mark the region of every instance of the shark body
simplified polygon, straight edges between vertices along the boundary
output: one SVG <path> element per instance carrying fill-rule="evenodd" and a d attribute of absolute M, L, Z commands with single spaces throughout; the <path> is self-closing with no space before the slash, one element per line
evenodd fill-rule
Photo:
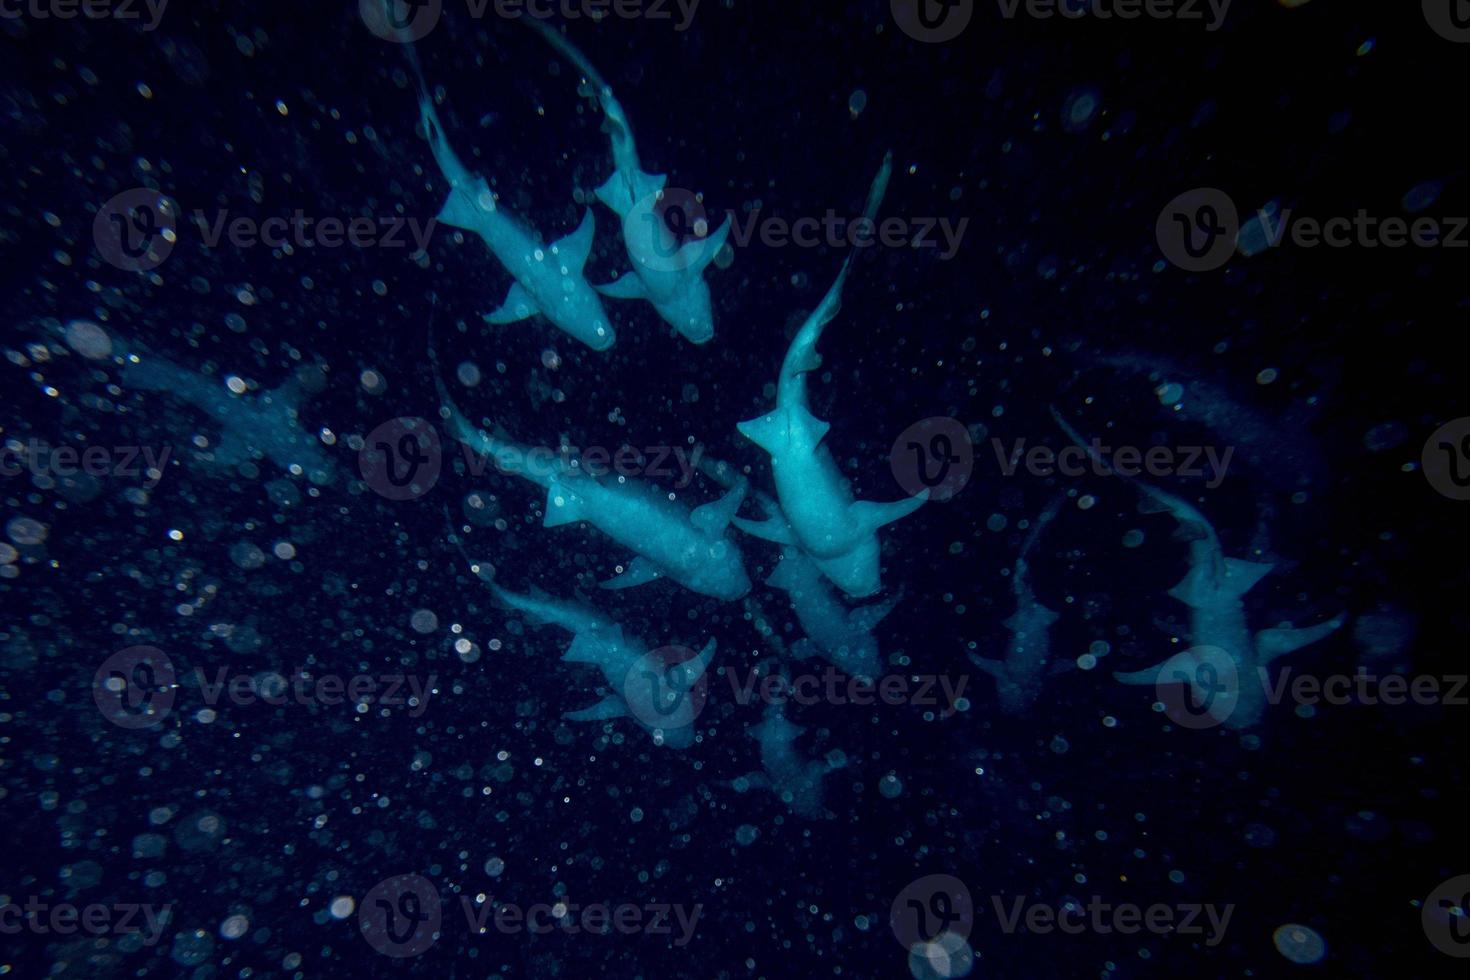
<path fill-rule="evenodd" d="M 1249 628 L 1242 597 L 1273 568 L 1274 564 L 1226 557 L 1214 527 L 1196 507 L 1181 499 L 1136 479 L 1129 480 L 1144 496 L 1176 520 L 1181 536 L 1189 538 L 1188 573 L 1168 594 L 1188 607 L 1191 649 L 1152 668 L 1133 672 L 1114 672 L 1115 679 L 1126 685 L 1151 686 L 1173 682 L 1189 684 L 1196 702 L 1225 727 L 1241 731 L 1261 723 L 1267 703 L 1266 671 L 1274 660 L 1328 636 L 1343 625 L 1346 617 L 1338 616 L 1312 627 L 1267 629 L 1253 634 Z M 1078 445 L 1084 445 L 1080 436 L 1054 411 L 1057 422 Z M 1223 668 L 1234 675 L 1233 681 L 1219 683 Z"/>
<path fill-rule="evenodd" d="M 855 501 L 824 440 L 830 424 L 816 418 L 809 409 L 805 377 L 822 363 L 815 349 L 824 328 L 840 309 L 841 293 L 853 259 L 851 252 L 831 288 L 797 333 L 786 353 L 778 379 L 776 408 L 768 414 L 739 424 L 738 430 L 770 455 L 772 471 L 784 520 L 758 522 L 736 519 L 737 526 L 751 534 L 783 544 L 798 545 L 814 558 L 824 574 L 850 596 L 861 598 L 875 594 L 881 589 L 877 529 L 914 512 L 927 499 L 921 496 L 890 503 Z M 864 215 L 871 222 L 880 204 L 893 164 L 889 153 L 871 189 Z"/>
<path fill-rule="evenodd" d="M 798 621 L 808 637 L 793 644 L 790 652 L 797 660 L 817 656 L 851 676 L 876 679 L 882 671 L 877 642 L 871 631 L 891 612 L 899 600 L 898 596 L 853 609 L 843 604 L 813 561 L 794 546 L 787 546 L 777 567 L 767 579 L 767 584 L 787 593 Z"/>
<path fill-rule="evenodd" d="M 636 554 L 623 572 L 601 586 L 616 589 L 634 587 L 665 576 L 697 593 L 728 601 L 742 598 L 751 588 L 740 549 L 728 536 L 728 527 L 747 490 L 743 481 L 718 500 L 688 511 L 654 488 L 631 477 L 599 479 L 548 453 L 540 464 L 536 453 L 501 435 L 489 434 L 470 423 L 450 397 L 435 368 L 435 378 L 452 437 L 496 463 L 500 469 L 531 481 L 547 490 L 544 526 L 553 527 L 585 521 Z"/>
<path fill-rule="evenodd" d="M 672 748 L 685 748 L 694 742 L 694 724 L 701 702 L 697 703 L 690 692 L 703 678 L 715 654 L 716 641 L 712 638 L 698 655 L 673 664 L 598 611 L 581 602 L 556 598 L 536 588 L 530 594 L 516 593 L 496 584 L 485 563 L 471 561 L 471 570 L 482 579 L 500 604 L 521 613 L 536 625 L 553 625 L 574 635 L 562 661 L 596 666 L 612 693 L 588 708 L 563 713 L 569 721 L 600 721 L 628 717 L 651 734 L 656 744 Z"/>
<path fill-rule="evenodd" d="M 525 21 L 579 69 L 593 87 L 605 117 L 615 171 L 596 191 L 598 198 L 621 218 L 621 232 L 633 270 L 611 284 L 595 287 L 604 294 L 619 299 L 646 299 L 666 322 L 692 343 L 704 344 L 714 336 L 711 294 L 702 274 L 727 240 L 732 223 L 729 218 L 710 236 L 681 244 L 657 208 L 668 177 L 643 171 L 630 123 L 620 101 L 589 60 L 554 28 L 534 17 Z"/>
<path fill-rule="evenodd" d="M 128 389 L 159 392 L 193 406 L 220 425 L 220 436 L 211 456 L 217 465 L 232 469 L 262 456 L 293 475 L 302 475 L 317 486 L 330 486 L 339 476 L 335 463 L 323 449 L 320 440 L 300 427 L 299 409 L 306 400 L 325 386 L 325 378 L 316 367 L 304 367 L 275 389 L 253 395 L 235 395 L 223 384 L 137 347 L 125 357 L 120 382 Z"/>
<path fill-rule="evenodd" d="M 1026 714 L 1039 698 L 1043 684 L 1050 671 L 1050 628 L 1059 618 L 1058 614 L 1038 602 L 1030 581 L 1028 555 L 1040 535 L 1057 514 L 1060 504 L 1059 498 L 1047 506 L 1029 533 L 1013 569 L 1012 584 L 1016 605 L 1015 613 L 1003 623 L 1011 635 L 1005 658 L 998 660 L 970 655 L 972 662 L 995 679 L 999 701 L 1003 712 L 1013 716 Z"/>
<path fill-rule="evenodd" d="M 597 351 L 607 350 L 616 342 L 615 332 L 598 294 L 586 280 L 582 271 L 593 246 L 595 221 L 589 208 L 575 231 L 547 247 L 536 233 L 502 208 L 484 178 L 470 173 L 450 147 L 429 92 L 420 74 L 419 102 L 421 119 L 437 165 L 451 189 L 438 218 L 440 222 L 476 233 L 515 280 L 501 306 L 483 318 L 491 324 L 509 324 L 540 314 L 564 332 Z"/>
<path fill-rule="evenodd" d="M 805 730 L 787 720 L 779 703 L 772 703 L 767 708 L 762 722 L 749 728 L 748 732 L 758 743 L 763 771 L 751 773 L 735 781 L 734 787 L 738 793 L 757 788 L 770 790 L 797 815 L 806 819 L 821 819 L 832 815 L 825 808 L 822 781 L 827 774 L 841 768 L 843 764 L 804 758 L 794 743 Z"/>

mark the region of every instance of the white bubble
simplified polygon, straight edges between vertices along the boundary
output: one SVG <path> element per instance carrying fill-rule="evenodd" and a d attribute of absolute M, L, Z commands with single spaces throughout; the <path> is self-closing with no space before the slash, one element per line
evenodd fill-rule
<path fill-rule="evenodd" d="M 461 384 L 467 387 L 473 387 L 479 384 L 482 378 L 481 372 L 478 366 L 470 362 L 462 362 L 457 369 L 457 377 Z"/>
<path fill-rule="evenodd" d="M 376 371 L 368 369 L 362 372 L 360 376 L 360 384 L 367 393 L 375 395 L 383 393 L 387 386 L 384 377 Z"/>
<path fill-rule="evenodd" d="M 288 542 L 282 541 L 276 543 L 273 548 L 273 552 L 278 559 L 285 560 L 293 559 L 297 553 L 294 545 Z"/>
<path fill-rule="evenodd" d="M 354 899 L 348 896 L 340 896 L 332 900 L 329 909 L 330 913 L 335 919 L 342 920 L 348 918 L 353 912 L 355 908 L 355 903 Z"/>
<path fill-rule="evenodd" d="M 46 540 L 47 530 L 45 526 L 36 520 L 26 517 L 16 517 L 9 521 L 6 528 L 7 534 L 14 543 L 24 546 L 33 546 L 42 544 Z"/>
<path fill-rule="evenodd" d="M 247 931 L 249 927 L 249 921 L 247 917 L 237 914 L 226 918 L 221 925 L 219 931 L 221 936 L 226 939 L 232 940 L 241 938 Z"/>
<path fill-rule="evenodd" d="M 428 609 L 419 609 L 412 614 L 410 624 L 414 631 L 426 635 L 434 632 L 438 626 L 437 615 Z"/>
<path fill-rule="evenodd" d="M 1291 962 L 1305 965 L 1319 962 L 1325 957 L 1326 943 L 1321 935 L 1309 927 L 1298 924 L 1287 924 L 1278 928 L 1273 935 L 1274 944 L 1280 953 Z"/>
<path fill-rule="evenodd" d="M 505 864 L 503 860 L 498 857 L 491 857 L 485 862 L 484 869 L 486 873 L 492 878 L 501 876 L 505 868 Z"/>

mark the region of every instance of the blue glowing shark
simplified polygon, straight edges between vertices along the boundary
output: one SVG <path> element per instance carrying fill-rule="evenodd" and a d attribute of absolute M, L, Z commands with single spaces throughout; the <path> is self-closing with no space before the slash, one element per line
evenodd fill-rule
<path fill-rule="evenodd" d="M 323 390 L 327 379 L 316 366 L 303 366 L 276 389 L 252 395 L 236 394 L 222 381 L 211 379 L 154 354 L 134 342 L 123 360 L 120 382 L 126 388 L 141 391 L 155 391 L 194 406 L 221 426 L 218 442 L 208 458 L 221 468 L 233 469 L 263 457 L 296 476 L 303 476 L 317 486 L 330 486 L 340 474 L 318 438 L 300 427 L 299 409 L 310 396 Z"/>
<path fill-rule="evenodd" d="M 451 188 L 438 220 L 476 233 L 515 280 L 501 308 L 483 317 L 490 324 L 509 324 L 541 313 L 558 328 L 593 349 L 601 352 L 613 346 L 617 337 L 598 294 L 586 280 L 582 272 L 593 245 L 595 223 L 591 209 L 586 210 L 578 230 L 546 247 L 540 237 L 501 207 L 483 177 L 470 174 L 450 147 L 427 87 L 419 75 L 419 99 L 421 119 L 439 169 Z"/>
<path fill-rule="evenodd" d="M 639 639 L 626 635 L 619 625 L 585 603 L 555 598 L 534 587 L 530 594 L 515 593 L 496 584 L 490 564 L 469 560 L 471 571 L 485 583 L 500 604 L 523 614 L 535 625 L 553 625 L 573 634 L 573 639 L 561 660 L 597 667 L 612 692 L 592 707 L 564 713 L 563 717 L 571 721 L 600 721 L 628 717 L 649 732 L 656 744 L 672 748 L 687 748 L 695 739 L 695 722 L 704 703 L 702 681 L 717 649 L 713 637 L 698 655 L 682 656 L 690 651 L 675 647 L 651 650 Z"/>
<path fill-rule="evenodd" d="M 1011 636 L 1004 661 L 970 655 L 972 662 L 995 679 L 1002 712 L 1014 716 L 1026 714 L 1039 698 L 1044 681 L 1050 672 L 1050 652 L 1049 629 L 1059 619 L 1058 614 L 1042 605 L 1037 599 L 1031 585 L 1027 557 L 1040 535 L 1058 513 L 1061 497 L 1053 500 L 1038 518 L 1028 534 L 1014 567 L 1012 585 L 1017 610 L 1004 624 Z"/>
<path fill-rule="evenodd" d="M 741 793 L 754 789 L 768 789 L 800 817 L 807 819 L 831 818 L 832 814 L 825 808 L 822 781 L 826 775 L 845 766 L 845 761 L 813 760 L 802 757 L 794 743 L 805 730 L 786 720 L 781 704 L 774 702 L 768 705 L 762 722 L 748 729 L 749 734 L 758 741 L 763 771 L 750 773 L 733 781 L 732 788 Z M 841 753 L 829 753 L 839 758 Z"/>
<path fill-rule="evenodd" d="M 633 270 L 611 284 L 596 287 L 604 294 L 619 299 L 647 299 L 665 321 L 692 343 L 703 344 L 713 338 L 714 328 L 710 291 L 702 275 L 726 241 L 732 224 L 729 218 L 710 236 L 681 244 L 658 209 L 667 176 L 647 174 L 641 167 L 630 123 L 615 94 L 586 57 L 554 28 L 536 18 L 523 18 L 581 71 L 595 90 L 595 96 L 604 111 L 615 171 L 596 191 L 598 198 L 621 218 L 622 233 Z"/>
<path fill-rule="evenodd" d="M 743 597 L 751 588 L 740 549 L 728 536 L 728 526 L 747 492 L 744 480 L 717 501 L 687 510 L 653 487 L 632 477 L 596 478 L 549 451 L 537 452 L 500 434 L 493 435 L 474 426 L 456 406 L 440 378 L 436 358 L 431 349 L 436 383 L 451 436 L 500 468 L 547 489 L 544 526 L 551 527 L 586 521 L 637 555 L 617 577 L 601 585 L 605 588 L 630 588 L 665 576 L 700 594 L 731 601 Z"/>
<path fill-rule="evenodd" d="M 1152 668 L 1134 672 L 1114 672 L 1115 680 L 1140 687 L 1182 682 L 1190 686 L 1196 706 L 1216 723 L 1238 731 L 1261 723 L 1267 703 L 1267 669 L 1275 659 L 1322 639 L 1344 625 L 1345 617 L 1340 615 L 1310 628 L 1272 628 L 1251 634 L 1242 599 L 1275 565 L 1226 557 L 1214 527 L 1199 510 L 1187 502 L 1136 479 L 1129 480 L 1150 502 L 1171 515 L 1178 525 L 1181 536 L 1189 539 L 1189 572 L 1168 594 L 1190 608 L 1190 649 Z M 1086 448 L 1080 436 L 1053 410 L 1054 418 L 1074 442 Z"/>
<path fill-rule="evenodd" d="M 793 339 L 783 362 L 777 385 L 777 405 L 772 413 L 737 425 L 740 432 L 768 453 L 784 521 L 772 518 L 760 523 L 736 518 L 736 525 L 750 534 L 784 544 L 797 544 L 814 558 L 824 573 L 845 592 L 859 599 L 881 590 L 877 529 L 914 512 L 928 497 L 920 496 L 890 503 L 856 501 L 823 440 L 830 427 L 809 411 L 805 377 L 822 363 L 815 349 L 824 327 L 836 316 L 854 253 L 849 253 L 835 282 Z M 892 170 L 892 153 L 886 157 L 869 193 L 865 217 L 870 223 L 876 214 Z"/>

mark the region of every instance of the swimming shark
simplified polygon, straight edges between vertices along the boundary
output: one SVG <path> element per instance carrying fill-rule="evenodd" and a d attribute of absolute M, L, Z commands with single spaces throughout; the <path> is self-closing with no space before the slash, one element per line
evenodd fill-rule
<path fill-rule="evenodd" d="M 603 588 L 619 589 L 637 586 L 665 576 L 697 593 L 728 601 L 742 598 L 751 588 L 740 549 L 728 536 L 728 526 L 744 498 L 747 488 L 744 480 L 718 500 L 689 511 L 655 488 L 633 477 L 600 478 L 588 474 L 572 462 L 548 451 L 542 453 L 518 444 L 499 430 L 493 435 L 474 426 L 453 401 L 440 376 L 436 358 L 431 347 L 430 358 L 442 406 L 452 437 L 496 464 L 497 468 L 547 489 L 544 523 L 547 528 L 585 521 L 636 554 L 619 576 L 601 584 Z"/>
<path fill-rule="evenodd" d="M 689 651 L 672 646 L 652 652 L 644 642 L 626 634 L 617 623 L 583 602 L 556 598 L 535 587 L 528 595 L 511 591 L 495 583 L 493 567 L 487 562 L 470 560 L 456 534 L 454 540 L 476 577 L 485 583 L 500 604 L 521 613 L 535 625 L 553 625 L 573 634 L 573 640 L 561 659 L 565 662 L 587 664 L 599 669 L 612 692 L 594 706 L 562 714 L 569 721 L 599 721 L 627 717 L 649 732 L 656 744 L 671 748 L 687 748 L 694 740 L 694 723 L 703 705 L 702 681 L 717 649 L 715 638 L 711 638 L 699 654 L 674 660 Z"/>
<path fill-rule="evenodd" d="M 1047 506 L 1030 530 L 1015 564 L 1012 577 L 1012 588 L 1016 603 L 1016 612 L 1003 623 L 1011 635 L 1005 658 L 999 660 L 970 655 L 971 662 L 995 679 L 1002 712 L 1013 716 L 1026 714 L 1039 697 L 1043 683 L 1050 672 L 1049 628 L 1059 619 L 1059 615 L 1039 602 L 1031 585 L 1027 556 L 1044 530 L 1056 516 L 1062 502 L 1059 496 Z"/>
<path fill-rule="evenodd" d="M 1278 658 L 1322 639 L 1344 625 L 1347 617 L 1339 615 L 1312 627 L 1267 629 L 1251 634 L 1242 600 L 1245 594 L 1274 568 L 1274 564 L 1227 558 L 1213 526 L 1201 512 L 1186 501 L 1134 478 L 1128 478 L 1146 499 L 1175 519 L 1182 537 L 1189 539 L 1189 572 L 1168 594 L 1190 608 L 1190 649 L 1152 668 L 1133 672 L 1114 672 L 1114 678 L 1125 685 L 1152 686 L 1174 683 L 1188 683 L 1196 704 L 1216 723 L 1234 730 L 1247 729 L 1261 723 L 1267 703 L 1267 668 Z M 1073 441 L 1084 446 L 1077 432 L 1053 409 L 1053 417 Z"/>
<path fill-rule="evenodd" d="M 586 280 L 582 271 L 593 246 L 595 222 L 591 209 L 586 209 L 577 230 L 546 247 L 537 233 L 502 208 L 483 177 L 469 173 L 449 144 L 429 91 L 410 48 L 410 59 L 418 76 L 420 116 L 437 165 L 451 188 L 437 221 L 476 233 L 515 280 L 500 308 L 483 318 L 491 324 L 508 324 L 541 314 L 564 332 L 599 352 L 613 347 L 617 337 L 599 295 Z"/>
<path fill-rule="evenodd" d="M 828 774 L 844 767 L 846 762 L 804 759 L 795 746 L 796 740 L 805 730 L 786 720 L 781 702 L 773 702 L 768 705 L 762 722 L 748 728 L 748 733 L 758 741 L 763 771 L 750 773 L 734 781 L 732 787 L 741 794 L 752 789 L 769 789 L 797 815 L 806 819 L 830 818 L 833 814 L 824 807 L 822 779 Z"/>
<path fill-rule="evenodd" d="M 606 296 L 623 299 L 647 299 L 664 320 L 693 344 L 704 344 L 714 336 L 714 325 L 710 291 L 702 275 L 725 243 L 731 229 L 730 217 L 711 235 L 682 244 L 658 209 L 667 181 L 666 175 L 651 175 L 642 170 L 632 129 L 621 103 L 590 61 L 553 27 L 536 17 L 522 19 L 579 69 L 593 87 L 596 100 L 602 108 L 610 141 L 614 172 L 595 192 L 598 198 L 621 218 L 622 235 L 633 270 L 614 282 L 595 287 Z"/>
<path fill-rule="evenodd" d="M 222 468 L 232 469 L 262 457 L 318 486 L 329 486 L 339 478 L 338 468 L 317 437 L 301 428 L 298 411 L 308 398 L 324 389 L 327 379 L 316 366 L 302 366 L 275 389 L 254 395 L 234 394 L 223 381 L 211 379 L 150 352 L 140 344 L 132 343 L 123 358 L 119 382 L 126 388 L 141 391 L 155 391 L 194 406 L 221 426 L 219 437 L 208 458 Z"/>
<path fill-rule="evenodd" d="M 747 533 L 786 545 L 798 545 L 816 560 L 824 573 L 845 592 L 856 598 L 871 596 L 881 589 L 877 529 L 914 512 L 928 498 L 926 494 L 891 503 L 856 501 L 823 440 L 831 425 L 816 418 L 809 410 L 805 377 L 822 363 L 815 348 L 823 330 L 840 309 L 841 293 L 855 254 L 850 251 L 832 287 L 795 336 L 785 356 L 778 379 L 776 410 L 759 418 L 739 423 L 737 429 L 769 454 L 783 520 L 751 521 L 737 518 L 735 524 Z M 864 218 L 871 223 L 882 200 L 892 168 L 892 153 L 886 156 L 869 194 Z"/>

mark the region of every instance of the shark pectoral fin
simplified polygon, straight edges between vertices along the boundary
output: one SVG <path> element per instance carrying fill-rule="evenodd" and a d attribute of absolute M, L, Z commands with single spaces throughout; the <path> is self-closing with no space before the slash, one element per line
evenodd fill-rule
<path fill-rule="evenodd" d="M 601 294 L 612 298 L 632 300 L 647 299 L 649 294 L 642 281 L 635 272 L 629 272 L 624 275 L 614 282 L 593 287 Z"/>
<path fill-rule="evenodd" d="M 691 523 L 700 531 L 711 536 L 722 535 L 741 505 L 748 489 L 748 484 L 742 479 L 734 487 L 718 500 L 695 509 L 690 516 Z"/>
<path fill-rule="evenodd" d="M 1132 672 L 1113 672 L 1114 679 L 1120 683 L 1131 686 L 1153 686 L 1159 683 L 1162 669 L 1166 665 L 1162 664 L 1144 670 Z"/>
<path fill-rule="evenodd" d="M 849 621 L 853 628 L 864 633 L 870 633 L 896 606 L 902 598 L 902 592 L 892 598 L 853 609 L 849 614 Z"/>
<path fill-rule="evenodd" d="M 791 645 L 789 649 L 790 655 L 794 660 L 803 661 L 820 657 L 820 651 L 814 641 L 804 637 Z"/>
<path fill-rule="evenodd" d="M 520 282 L 516 281 L 510 288 L 501 307 L 491 313 L 483 315 L 486 321 L 497 325 L 517 322 L 528 318 L 541 312 L 533 296 Z"/>
<path fill-rule="evenodd" d="M 792 546 L 797 543 L 789 525 L 783 518 L 774 518 L 763 521 L 754 521 L 734 516 L 730 521 L 736 527 L 748 534 L 775 543 Z"/>
<path fill-rule="evenodd" d="M 1008 673 L 1004 661 L 977 656 L 972 654 L 968 657 L 978 668 L 998 681 L 1007 679 Z"/>
<path fill-rule="evenodd" d="M 1256 585 L 1259 581 L 1275 567 L 1274 563 L 1263 563 L 1227 558 L 1225 562 L 1226 568 L 1226 579 L 1231 590 L 1239 590 L 1234 594 L 1243 595 Z"/>
<path fill-rule="evenodd" d="M 614 719 L 627 716 L 627 709 L 622 699 L 615 695 L 609 695 L 597 704 L 588 708 L 565 712 L 563 718 L 572 721 L 597 721 Z"/>
<path fill-rule="evenodd" d="M 789 440 L 789 428 L 786 412 L 779 410 L 758 418 L 737 423 L 737 430 L 758 446 L 773 455 L 783 449 Z"/>
<path fill-rule="evenodd" d="M 1321 640 L 1341 627 L 1346 622 L 1346 616 L 1341 615 L 1312 627 L 1293 629 L 1281 628 L 1264 630 L 1256 634 L 1255 644 L 1259 666 L 1264 666 L 1279 657 Z"/>
<path fill-rule="evenodd" d="M 543 526 L 548 528 L 560 526 L 584 520 L 585 500 L 564 484 L 553 481 L 548 490 Z"/>
<path fill-rule="evenodd" d="M 785 551 L 776 567 L 766 579 L 766 584 L 776 589 L 790 592 L 802 586 L 808 576 L 802 574 L 803 570 L 801 566 L 806 560 L 792 545 L 791 550 Z"/>
<path fill-rule="evenodd" d="M 727 240 L 731 227 L 731 220 L 728 216 L 725 222 L 711 235 L 703 239 L 694 240 L 687 243 L 680 249 L 677 267 L 686 270 L 692 275 L 699 275 L 714 259 Z"/>
<path fill-rule="evenodd" d="M 634 587 L 654 581 L 663 575 L 662 570 L 652 561 L 639 555 L 628 562 L 625 571 L 614 577 L 599 584 L 600 588 L 611 590 L 619 590 Z"/>
<path fill-rule="evenodd" d="M 687 693 L 705 674 L 717 650 L 717 642 L 715 638 L 711 638 L 698 655 L 671 668 L 669 676 L 670 682 Z"/>
<path fill-rule="evenodd" d="M 440 222 L 453 227 L 474 231 L 482 227 L 487 220 L 487 215 L 495 213 L 494 199 L 488 186 L 482 178 L 470 176 L 455 160 L 453 165 L 459 169 L 453 175 L 441 159 L 441 168 L 451 183 L 451 189 L 437 217 Z"/>
<path fill-rule="evenodd" d="M 595 193 L 599 200 L 612 211 L 621 217 L 626 215 L 634 203 L 634 198 L 623 174 L 615 170 L 603 184 L 596 188 Z"/>
<path fill-rule="evenodd" d="M 595 220 L 592 210 L 589 208 L 584 210 L 584 217 L 576 230 L 551 245 L 551 251 L 559 257 L 565 267 L 575 273 L 580 273 L 590 254 L 595 235 Z"/>
<path fill-rule="evenodd" d="M 864 501 L 857 501 L 852 504 L 849 513 L 854 523 L 870 533 L 885 525 L 896 521 L 913 513 L 928 499 L 926 493 L 898 501 L 883 503 Z"/>

